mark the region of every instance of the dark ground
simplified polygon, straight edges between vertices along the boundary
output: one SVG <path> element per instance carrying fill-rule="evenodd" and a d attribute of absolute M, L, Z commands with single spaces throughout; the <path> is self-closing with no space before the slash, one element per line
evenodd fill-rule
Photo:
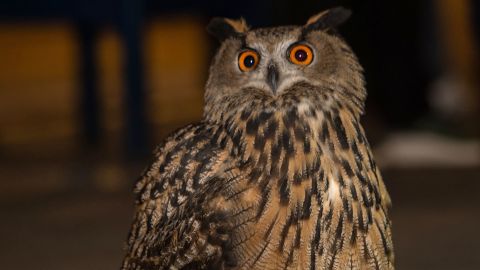
<path fill-rule="evenodd" d="M 131 183 L 140 173 L 143 165 L 112 161 L 108 162 L 82 159 L 44 159 L 40 161 L 33 159 L 0 161 L 0 240 L 0 255 L 1 269 L 92 269 L 118 269 L 122 256 L 122 247 L 131 221 L 133 199 L 130 191 Z M 383 172 L 394 203 L 392 213 L 397 269 L 480 269 L 480 168 L 460 169 L 436 168 L 391 170 Z"/>

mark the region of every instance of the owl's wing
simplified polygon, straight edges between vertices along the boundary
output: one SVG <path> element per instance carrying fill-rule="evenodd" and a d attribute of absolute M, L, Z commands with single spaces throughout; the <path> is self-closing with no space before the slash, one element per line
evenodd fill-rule
<path fill-rule="evenodd" d="M 221 265 L 229 264 L 228 244 L 229 233 L 231 225 L 225 217 L 220 196 L 221 190 L 228 186 L 228 182 L 235 179 L 229 167 L 228 156 L 212 143 L 212 133 L 213 127 L 201 123 L 188 126 L 176 132 L 166 140 L 163 146 L 159 147 L 155 159 L 137 183 L 135 189 L 136 197 L 136 207 L 134 219 L 128 239 L 127 246 L 127 252 L 121 269 L 186 269 L 217 268 Z"/>

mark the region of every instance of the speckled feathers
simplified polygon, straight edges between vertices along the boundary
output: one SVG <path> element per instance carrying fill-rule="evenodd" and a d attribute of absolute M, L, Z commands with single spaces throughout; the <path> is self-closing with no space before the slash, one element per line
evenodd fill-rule
<path fill-rule="evenodd" d="M 216 19 L 210 27 L 223 42 L 213 61 L 206 87 L 204 120 L 200 123 L 188 126 L 174 133 L 158 148 L 155 159 L 137 183 L 134 191 L 137 195 L 135 216 L 127 245 L 128 250 L 121 269 L 393 269 L 393 249 L 388 211 L 390 200 L 359 120 L 363 110 L 366 95 L 361 67 L 347 44 L 329 29 L 344 20 L 341 10 L 336 9 L 314 17 L 304 26 L 292 26 L 249 30 L 244 21 Z M 314 60 L 309 66 L 295 66 L 286 57 L 289 47 L 300 42 L 308 45 L 314 50 Z M 238 69 L 238 55 L 245 47 L 255 50 L 261 56 L 256 70 L 246 73 Z M 266 82 L 268 69 L 273 65 L 278 73 L 278 88 L 273 91 Z"/>

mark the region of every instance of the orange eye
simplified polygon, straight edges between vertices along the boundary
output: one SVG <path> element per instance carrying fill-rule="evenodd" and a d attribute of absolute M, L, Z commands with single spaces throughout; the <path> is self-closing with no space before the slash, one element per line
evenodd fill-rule
<path fill-rule="evenodd" d="M 254 51 L 249 49 L 244 51 L 240 53 L 238 61 L 238 64 L 241 71 L 246 72 L 254 70 L 257 66 L 259 62 L 259 54 Z"/>
<path fill-rule="evenodd" d="M 297 45 L 293 45 L 289 51 L 289 59 L 293 64 L 305 66 L 310 64 L 312 62 L 313 58 L 313 53 L 312 49 L 308 46 L 303 44 L 295 44 Z"/>

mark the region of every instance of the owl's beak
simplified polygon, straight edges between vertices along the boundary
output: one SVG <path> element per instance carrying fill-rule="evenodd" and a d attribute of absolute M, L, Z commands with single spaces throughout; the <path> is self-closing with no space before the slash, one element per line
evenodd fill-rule
<path fill-rule="evenodd" d="M 276 94 L 276 92 L 278 84 L 279 75 L 278 70 L 275 64 L 271 63 L 268 65 L 267 72 L 267 82 L 270 87 L 271 88 L 273 93 Z"/>

